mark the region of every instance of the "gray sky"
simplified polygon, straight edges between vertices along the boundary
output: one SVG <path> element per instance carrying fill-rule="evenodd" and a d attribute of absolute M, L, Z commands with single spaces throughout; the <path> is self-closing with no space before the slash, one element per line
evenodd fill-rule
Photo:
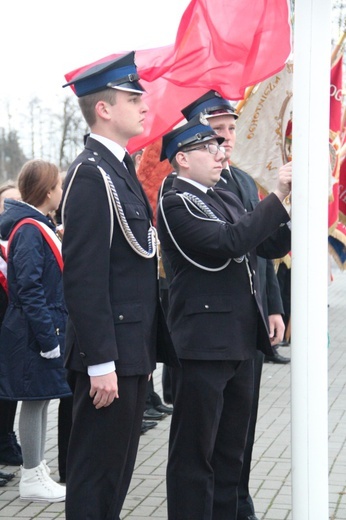
<path fill-rule="evenodd" d="M 36 96 L 46 104 L 53 103 L 63 95 L 64 74 L 76 68 L 94 61 L 112 53 L 163 46 L 174 42 L 178 26 L 182 15 L 190 0 L 95 0 L 59 0 L 59 2 L 50 2 L 46 0 L 5 0 L 2 4 L 0 39 L 1 67 L 0 102 L 0 127 L 5 106 L 9 102 L 12 113 L 26 109 L 28 100 Z"/>

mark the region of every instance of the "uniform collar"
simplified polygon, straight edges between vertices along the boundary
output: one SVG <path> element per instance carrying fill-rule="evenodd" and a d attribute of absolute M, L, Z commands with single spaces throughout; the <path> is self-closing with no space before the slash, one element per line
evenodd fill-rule
<path fill-rule="evenodd" d="M 120 162 L 123 162 L 126 150 L 121 146 L 117 143 L 106 137 L 98 135 L 99 134 L 90 133 L 90 137 L 104 145 Z"/>

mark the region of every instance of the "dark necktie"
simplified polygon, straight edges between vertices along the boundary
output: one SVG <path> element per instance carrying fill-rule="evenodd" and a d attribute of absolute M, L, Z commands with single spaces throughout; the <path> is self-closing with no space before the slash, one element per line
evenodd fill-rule
<path fill-rule="evenodd" d="M 221 175 L 226 182 L 227 186 L 228 189 L 233 193 L 241 200 L 242 200 L 241 193 L 239 189 L 238 185 L 235 180 L 231 173 L 228 169 L 223 169 L 221 173 Z"/>
<path fill-rule="evenodd" d="M 131 157 L 128 152 L 126 152 L 123 161 L 129 173 L 134 180 L 136 184 L 139 189 L 142 196 L 147 206 L 150 217 L 151 219 L 152 217 L 152 209 L 150 203 L 142 186 L 138 179 L 133 161 Z"/>
<path fill-rule="evenodd" d="M 123 161 L 127 169 L 133 178 L 138 182 L 138 180 L 135 169 L 134 164 L 131 157 L 128 152 L 126 152 Z"/>

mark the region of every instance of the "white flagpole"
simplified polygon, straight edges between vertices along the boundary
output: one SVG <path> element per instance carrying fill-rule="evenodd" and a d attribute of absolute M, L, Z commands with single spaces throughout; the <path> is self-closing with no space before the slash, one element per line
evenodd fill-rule
<path fill-rule="evenodd" d="M 328 391 L 327 368 L 328 338 L 327 303 L 328 254 L 327 247 L 328 183 L 329 151 L 328 146 L 331 37 L 331 0 L 295 0 L 293 100 L 293 182 L 292 205 L 292 362 L 291 366 L 292 398 L 292 520 L 328 520 Z"/>

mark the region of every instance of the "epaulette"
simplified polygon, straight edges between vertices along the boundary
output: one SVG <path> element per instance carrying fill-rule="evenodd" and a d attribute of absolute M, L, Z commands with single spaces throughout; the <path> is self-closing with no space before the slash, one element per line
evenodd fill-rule
<path fill-rule="evenodd" d="M 84 165 L 88 166 L 91 164 L 95 165 L 96 167 L 99 166 L 100 163 L 102 159 L 102 157 L 98 154 L 90 152 L 88 152 L 88 154 L 84 157 L 83 158 L 81 164 Z"/>
<path fill-rule="evenodd" d="M 177 173 L 174 171 L 164 178 L 161 184 L 160 191 L 159 189 L 158 199 L 160 199 L 166 193 L 172 189 L 172 185 L 175 177 L 176 178 L 177 177 Z"/>

